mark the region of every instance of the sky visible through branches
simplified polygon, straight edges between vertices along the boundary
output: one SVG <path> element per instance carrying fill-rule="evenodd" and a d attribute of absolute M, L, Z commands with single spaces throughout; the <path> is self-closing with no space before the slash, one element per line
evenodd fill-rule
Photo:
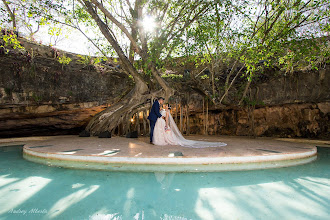
<path fill-rule="evenodd" d="M 21 9 L 16 11 L 18 24 L 17 28 L 21 35 L 22 35 L 29 39 L 29 32 L 38 30 L 34 35 L 33 38 L 36 42 L 46 45 L 52 45 L 63 50 L 80 54 L 93 55 L 100 55 L 98 49 L 94 47 L 92 43 L 86 39 L 86 37 L 78 31 L 62 24 L 58 24 L 50 23 L 51 24 L 37 26 L 37 20 L 30 17 L 28 15 L 20 16 L 20 14 L 28 14 L 28 12 L 21 7 Z M 239 31 L 243 27 L 241 18 L 244 17 L 245 12 L 251 19 L 256 19 L 263 9 L 258 6 L 258 1 L 253 1 L 248 3 L 252 10 L 250 11 L 240 11 L 242 17 L 233 17 L 230 23 L 230 28 L 234 31 Z M 89 28 L 87 24 L 79 23 L 81 29 L 90 39 L 98 39 L 98 44 L 108 44 L 104 39 L 102 40 L 101 34 L 93 28 Z M 117 18 L 121 23 L 125 24 L 124 13 L 129 10 L 128 5 L 124 3 L 116 3 L 112 9 Z M 321 36 L 328 35 L 328 32 L 320 32 L 319 28 L 312 23 L 299 28 L 298 30 L 302 35 L 308 32 L 312 33 L 315 36 Z M 155 22 L 157 16 L 148 15 L 148 13 L 143 13 L 147 15 L 141 22 L 144 27 L 148 32 L 152 33 L 157 26 Z M 6 13 L 3 1 L 0 1 L 0 5 L 2 9 L 2 12 L 0 16 L 1 23 L 1 27 L 6 28 L 11 28 L 11 23 L 8 17 L 8 13 Z M 122 45 L 129 45 L 129 42 L 122 32 L 115 28 L 114 27 L 117 36 L 124 36 L 118 39 L 124 50 L 128 50 L 128 48 Z M 12 8 L 19 8 L 19 4 L 24 4 L 25 1 L 20 1 L 7 1 Z M 49 31 L 56 28 L 62 30 L 58 37 L 50 36 Z M 64 8 L 71 11 L 72 3 L 73 1 L 68 1 Z M 187 39 L 184 34 L 181 38 L 184 42 L 186 39 L 189 43 L 193 43 L 191 38 Z M 324 22 L 330 20 L 327 16 Z M 232 6 L 236 7 L 234 1 Z M 322 6 L 325 7 L 329 6 L 329 4 Z M 176 55 L 182 55 L 182 52 Z M 237 1 L 237 5 L 241 2 Z M 58 40 L 55 42 L 55 37 Z M 291 13 L 290 11 L 285 13 Z"/>

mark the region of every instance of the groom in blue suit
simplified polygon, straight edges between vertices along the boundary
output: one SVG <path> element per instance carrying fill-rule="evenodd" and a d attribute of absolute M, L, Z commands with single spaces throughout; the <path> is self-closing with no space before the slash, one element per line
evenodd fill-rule
<path fill-rule="evenodd" d="M 150 122 L 150 143 L 152 143 L 153 137 L 153 135 L 155 124 L 158 118 L 162 117 L 162 115 L 160 113 L 160 104 L 161 106 L 164 102 L 164 98 L 160 97 L 159 99 L 154 102 L 150 111 L 148 118 Z"/>

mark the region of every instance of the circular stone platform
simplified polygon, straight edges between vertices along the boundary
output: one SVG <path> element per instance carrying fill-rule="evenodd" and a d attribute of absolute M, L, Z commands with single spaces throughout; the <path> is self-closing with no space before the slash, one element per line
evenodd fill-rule
<path fill-rule="evenodd" d="M 189 136 L 188 139 L 213 141 L 219 141 L 227 143 L 227 146 L 223 147 L 197 149 L 178 146 L 159 146 L 148 144 L 148 138 L 129 139 L 122 137 L 114 137 L 110 139 L 93 137 L 84 138 L 75 136 L 56 136 L 50 137 L 46 140 L 31 142 L 24 146 L 23 151 L 23 157 L 27 160 L 52 166 L 57 166 L 69 168 L 117 171 L 150 172 L 209 172 L 258 169 L 274 168 L 292 166 L 308 163 L 316 159 L 317 151 L 316 147 L 308 144 L 290 142 L 269 138 L 261 138 L 253 139 L 242 137 L 214 136 Z M 184 156 L 178 156 L 181 152 Z"/>

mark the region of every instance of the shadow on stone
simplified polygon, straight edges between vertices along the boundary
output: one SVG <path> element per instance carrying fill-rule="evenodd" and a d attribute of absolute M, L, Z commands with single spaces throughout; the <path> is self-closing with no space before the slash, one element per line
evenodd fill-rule
<path fill-rule="evenodd" d="M 90 133 L 87 131 L 86 130 L 82 131 L 80 134 L 79 132 L 79 137 L 90 137 Z"/>
<path fill-rule="evenodd" d="M 138 138 L 138 132 L 137 131 L 134 131 L 127 133 L 126 138 Z"/>
<path fill-rule="evenodd" d="M 108 131 L 104 131 L 106 132 L 101 132 L 98 137 L 101 138 L 111 138 L 111 133 Z"/>

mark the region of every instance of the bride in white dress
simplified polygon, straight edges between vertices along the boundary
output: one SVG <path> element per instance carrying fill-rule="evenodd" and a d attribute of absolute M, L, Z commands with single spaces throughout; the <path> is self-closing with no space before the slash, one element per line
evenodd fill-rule
<path fill-rule="evenodd" d="M 164 110 L 163 108 L 160 112 L 163 117 L 157 119 L 154 129 L 153 138 L 153 144 L 158 145 L 180 145 L 186 147 L 197 148 L 214 147 L 218 147 L 225 146 L 228 144 L 221 142 L 212 142 L 200 141 L 188 140 L 183 137 L 176 124 L 170 112 L 171 107 L 167 104 Z M 162 118 L 164 117 L 165 119 Z"/>

